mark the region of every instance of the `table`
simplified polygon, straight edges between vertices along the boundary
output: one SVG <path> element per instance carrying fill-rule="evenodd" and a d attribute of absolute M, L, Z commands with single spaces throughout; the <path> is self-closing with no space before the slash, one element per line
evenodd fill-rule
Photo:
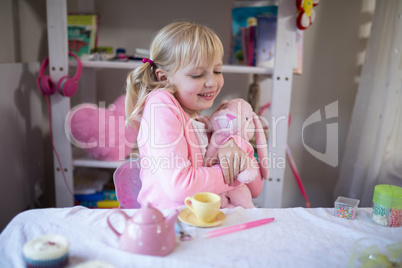
<path fill-rule="evenodd" d="M 45 234 L 59 234 L 65 236 L 70 242 L 69 268 L 89 260 L 101 260 L 120 267 L 243 267 L 347 267 L 353 250 L 356 249 L 356 242 L 364 240 L 377 242 L 383 245 L 402 241 L 402 227 L 385 227 L 375 224 L 371 219 L 372 208 L 359 208 L 356 219 L 350 220 L 333 216 L 333 208 L 316 208 L 250 209 L 236 208 L 223 210 L 227 218 L 221 226 L 212 228 L 200 228 L 184 225 L 185 230 L 193 236 L 193 240 L 181 242 L 177 239 L 175 250 L 165 257 L 157 257 L 127 253 L 119 249 L 118 238 L 108 227 L 106 218 L 113 211 L 109 209 L 90 209 L 79 206 L 66 208 L 33 209 L 20 213 L 11 221 L 0 235 L 0 267 L 24 267 L 22 248 L 25 242 Z M 274 217 L 275 221 L 265 225 L 214 238 L 202 238 L 203 233 L 220 228 L 268 217 Z M 124 221 L 122 216 L 121 220 L 116 219 L 115 228 L 124 228 Z M 123 210 L 131 216 L 137 211 L 133 209 Z M 163 210 L 165 216 L 174 210 Z"/>

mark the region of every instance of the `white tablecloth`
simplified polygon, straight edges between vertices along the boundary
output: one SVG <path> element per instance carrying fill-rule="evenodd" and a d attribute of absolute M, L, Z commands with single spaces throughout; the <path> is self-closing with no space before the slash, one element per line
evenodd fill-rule
<path fill-rule="evenodd" d="M 193 237 L 192 241 L 182 242 L 177 239 L 175 250 L 165 257 L 157 257 L 127 253 L 119 249 L 118 238 L 108 227 L 106 219 L 111 210 L 105 209 L 88 209 L 77 205 L 77 207 L 28 210 L 16 216 L 0 235 L 0 267 L 25 267 L 22 255 L 22 246 L 28 241 L 44 234 L 59 234 L 65 236 L 70 242 L 69 267 L 91 260 L 101 260 L 120 267 L 243 267 L 347 267 L 355 242 L 365 238 L 387 244 L 402 241 L 402 227 L 383 227 L 375 224 L 371 219 L 371 208 L 360 208 L 354 221 L 332 216 L 332 208 L 247 209 L 238 208 L 222 210 L 226 215 L 226 220 L 221 226 L 212 228 L 198 228 L 186 225 L 183 226 Z M 214 238 L 202 238 L 202 234 L 215 229 L 268 217 L 274 217 L 275 221 L 265 225 Z M 117 229 L 125 227 L 123 217 L 113 217 Z M 133 215 L 136 210 L 126 209 L 127 214 Z M 164 210 L 163 214 L 168 215 L 172 210 Z"/>

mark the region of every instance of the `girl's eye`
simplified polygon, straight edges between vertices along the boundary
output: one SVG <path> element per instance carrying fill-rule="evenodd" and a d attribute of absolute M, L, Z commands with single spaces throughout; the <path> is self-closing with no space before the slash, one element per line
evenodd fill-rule
<path fill-rule="evenodd" d="M 191 77 L 196 79 L 199 78 L 200 78 L 204 75 L 202 74 L 198 75 L 191 75 Z"/>
<path fill-rule="evenodd" d="M 215 74 L 222 74 L 222 72 L 220 71 L 214 71 Z"/>

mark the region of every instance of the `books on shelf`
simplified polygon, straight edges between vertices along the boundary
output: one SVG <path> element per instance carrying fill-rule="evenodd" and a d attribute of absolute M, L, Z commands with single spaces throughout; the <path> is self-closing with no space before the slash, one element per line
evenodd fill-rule
<path fill-rule="evenodd" d="M 252 26 L 243 27 L 241 28 L 242 40 L 243 62 L 244 65 L 251 66 L 256 66 L 256 51 L 257 47 L 256 30 L 256 26 L 252 25 Z"/>
<path fill-rule="evenodd" d="M 96 49 L 98 40 L 99 24 L 99 16 L 96 14 L 69 14 L 67 18 L 68 32 L 68 45 L 69 51 L 75 53 L 78 57 L 82 57 L 84 55 L 88 55 Z"/>
<path fill-rule="evenodd" d="M 257 58 L 256 63 L 257 61 L 257 66 L 262 67 L 274 67 L 275 42 L 276 36 L 277 16 L 258 16 L 257 21 Z"/>
<path fill-rule="evenodd" d="M 258 32 L 258 27 L 257 20 L 258 16 L 276 16 L 277 12 L 277 5 L 255 5 L 255 3 L 244 1 L 234 1 L 234 7 L 232 10 L 232 41 L 230 61 L 231 64 L 240 65 L 249 65 L 253 63 L 252 67 L 256 65 L 256 51 L 258 42 L 257 38 Z"/>
<path fill-rule="evenodd" d="M 232 35 L 230 57 L 230 63 L 236 65 L 257 66 L 267 68 L 274 68 L 277 22 L 277 5 L 269 5 L 263 1 L 234 1 L 235 5 L 232 11 Z M 303 32 L 296 28 L 296 35 L 294 55 L 294 73 L 301 74 L 302 70 L 302 64 Z"/>

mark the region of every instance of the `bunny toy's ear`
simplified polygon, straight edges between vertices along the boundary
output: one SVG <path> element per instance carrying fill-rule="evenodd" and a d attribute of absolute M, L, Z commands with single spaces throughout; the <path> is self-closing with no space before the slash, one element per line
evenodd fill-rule
<path fill-rule="evenodd" d="M 261 174 L 264 179 L 268 179 L 269 175 L 268 162 L 268 152 L 267 139 L 265 136 L 263 127 L 260 120 L 258 116 L 254 113 L 253 118 L 253 119 L 255 126 L 255 136 L 257 151 L 258 156 L 260 165 Z"/>

